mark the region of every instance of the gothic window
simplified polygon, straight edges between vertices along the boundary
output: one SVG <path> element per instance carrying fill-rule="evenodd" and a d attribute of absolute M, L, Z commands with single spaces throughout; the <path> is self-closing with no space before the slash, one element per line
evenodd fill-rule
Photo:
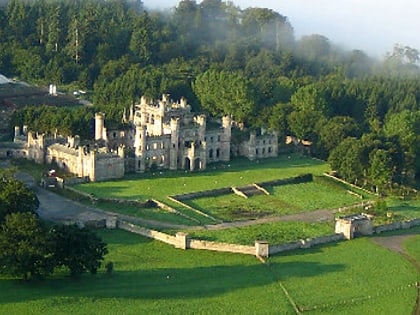
<path fill-rule="evenodd" d="M 272 147 L 269 147 L 268 150 L 269 153 L 273 152 L 272 151 Z"/>
<path fill-rule="evenodd" d="M 259 149 L 257 147 L 256 151 L 256 155 L 260 154 L 259 153 Z"/>
<path fill-rule="evenodd" d="M 210 137 L 210 142 L 213 142 L 213 137 Z"/>
<path fill-rule="evenodd" d="M 219 143 L 221 141 L 221 137 L 222 136 L 218 135 L 217 140 Z"/>
<path fill-rule="evenodd" d="M 146 150 L 148 151 L 150 148 L 149 144 L 146 144 Z"/>
<path fill-rule="evenodd" d="M 153 143 L 153 148 L 155 151 L 158 147 L 158 144 L 157 143 Z"/>
<path fill-rule="evenodd" d="M 209 152 L 209 158 L 212 159 L 213 157 L 213 149 L 210 149 Z"/>
<path fill-rule="evenodd" d="M 262 154 L 265 154 L 265 148 L 262 148 Z"/>
<path fill-rule="evenodd" d="M 164 149 L 164 142 L 161 142 L 161 149 Z"/>
<path fill-rule="evenodd" d="M 113 138 L 115 139 L 117 137 L 117 133 L 115 132 L 113 132 Z"/>
<path fill-rule="evenodd" d="M 219 158 L 220 154 L 220 149 L 217 149 L 216 152 L 216 158 Z"/>

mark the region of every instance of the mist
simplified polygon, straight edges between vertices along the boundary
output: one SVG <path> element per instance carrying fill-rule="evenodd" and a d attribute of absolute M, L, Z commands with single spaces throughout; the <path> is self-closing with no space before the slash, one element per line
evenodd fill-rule
<path fill-rule="evenodd" d="M 381 0 L 344 0 L 340 1 L 322 0 L 284 0 L 280 1 L 270 0 L 234 0 L 233 4 L 243 9 L 249 7 L 269 8 L 287 17 L 294 29 L 296 40 L 305 35 L 318 34 L 325 36 L 332 42 L 349 50 L 361 50 L 372 56 L 381 58 L 393 50 L 395 44 L 420 49 L 420 19 L 416 16 L 420 10 L 420 2 L 416 0 L 385 1 Z M 143 0 L 145 7 L 152 8 L 166 9 L 176 7 L 178 0 Z"/>

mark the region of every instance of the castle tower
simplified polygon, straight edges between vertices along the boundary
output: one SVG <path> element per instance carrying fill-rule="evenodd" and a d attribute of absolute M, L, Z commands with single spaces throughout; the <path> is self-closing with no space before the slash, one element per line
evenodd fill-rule
<path fill-rule="evenodd" d="M 256 157 L 256 134 L 253 130 L 250 134 L 248 149 L 249 147 L 248 156 L 248 157 L 250 160 L 254 160 Z"/>
<path fill-rule="evenodd" d="M 20 135 L 20 128 L 19 126 L 15 126 L 14 129 L 14 139 L 16 140 Z"/>
<path fill-rule="evenodd" d="M 278 156 L 279 145 L 278 144 L 278 131 L 274 131 L 273 134 L 274 138 L 273 136 L 273 152 L 274 156 Z"/>
<path fill-rule="evenodd" d="M 196 122 L 199 126 L 198 133 L 199 131 L 199 140 L 203 142 L 206 134 L 206 116 L 204 115 L 198 115 L 200 116 L 196 116 L 195 119 Z"/>
<path fill-rule="evenodd" d="M 178 168 L 179 150 L 179 127 L 180 123 L 179 118 L 171 118 L 170 126 L 171 128 L 171 144 L 169 157 L 170 161 L 169 162 L 169 166 L 170 170 L 175 170 Z"/>
<path fill-rule="evenodd" d="M 103 140 L 104 126 L 104 114 L 102 113 L 96 113 L 95 116 L 95 140 Z"/>
<path fill-rule="evenodd" d="M 135 168 L 136 172 L 144 172 L 146 168 L 146 126 L 144 125 L 137 125 L 136 127 L 135 142 Z"/>
<path fill-rule="evenodd" d="M 226 115 L 222 117 L 222 121 L 223 133 L 221 137 L 221 160 L 224 161 L 230 161 L 230 153 L 231 133 L 231 117 L 228 115 Z"/>

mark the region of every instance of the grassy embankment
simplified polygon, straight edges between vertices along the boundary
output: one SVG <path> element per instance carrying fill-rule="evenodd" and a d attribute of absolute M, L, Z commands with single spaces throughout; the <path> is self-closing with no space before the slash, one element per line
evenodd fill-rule
<path fill-rule="evenodd" d="M 11 279 L 0 279 L 0 314 L 186 314 L 295 314 L 292 302 L 308 314 L 385 314 L 400 315 L 412 314 L 418 290 L 412 286 L 418 276 L 414 267 L 399 255 L 377 246 L 367 239 L 362 239 L 270 257 L 265 265 L 252 256 L 192 250 L 182 251 L 161 243 L 121 231 L 100 231 L 101 236 L 108 244 L 110 253 L 106 257 L 106 261 L 114 261 L 114 273 L 108 276 L 102 269 L 96 276 L 86 275 L 75 281 L 59 274 L 52 279 L 37 283 L 24 283 Z M 289 294 L 291 301 L 287 298 L 284 289 Z"/>

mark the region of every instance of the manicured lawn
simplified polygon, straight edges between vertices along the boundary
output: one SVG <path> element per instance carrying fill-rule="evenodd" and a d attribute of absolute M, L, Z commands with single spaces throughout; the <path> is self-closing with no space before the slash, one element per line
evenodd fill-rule
<path fill-rule="evenodd" d="M 416 300 L 417 289 L 407 286 L 417 280 L 417 274 L 413 267 L 399 255 L 375 245 L 366 239 L 362 239 L 306 250 L 301 250 L 269 258 L 267 264 L 261 264 L 254 256 L 193 250 L 182 251 L 164 244 L 122 231 L 101 231 L 101 235 L 107 243 L 110 251 L 105 260 L 114 262 L 114 272 L 110 277 L 101 270 L 96 276 L 86 275 L 75 281 L 61 276 L 38 283 L 23 283 L 10 279 L 0 279 L 0 314 L 180 314 L 295 314 L 281 286 L 285 288 L 294 302 L 303 309 L 317 309 L 306 313 L 315 314 L 385 314 L 400 315 L 411 314 Z"/>
<path fill-rule="evenodd" d="M 408 252 L 410 256 L 416 260 L 419 266 L 420 266 L 420 234 L 411 237 L 406 240 L 405 241 L 403 245 L 404 245 L 404 249 Z M 420 279 L 420 274 L 419 277 Z"/>
<path fill-rule="evenodd" d="M 290 158 L 283 156 L 276 159 L 265 160 L 260 162 L 242 161 L 234 161 L 230 164 L 216 167 L 209 166 L 207 171 L 192 173 L 164 171 L 160 173 L 138 175 L 134 176 L 128 176 L 121 180 L 105 182 L 91 183 L 76 186 L 74 187 L 88 193 L 92 193 L 98 197 L 110 198 L 110 197 L 130 199 L 146 200 L 152 198 L 165 201 L 167 196 L 212 189 L 235 186 L 242 186 L 253 183 L 291 177 L 308 173 L 318 175 L 328 170 L 328 166 L 325 162 L 295 155 Z"/>
<path fill-rule="evenodd" d="M 269 187 L 270 195 L 260 195 L 252 196 L 248 199 L 232 194 L 213 197 L 208 197 L 193 199 L 184 202 L 193 207 L 225 221 L 237 220 L 252 219 L 269 215 L 282 215 L 307 212 L 319 209 L 332 209 L 359 203 L 367 199 L 362 200 L 356 196 L 348 193 L 342 186 L 322 177 L 315 177 L 314 181 L 310 182 Z"/>
<path fill-rule="evenodd" d="M 410 219 L 419 218 L 420 218 L 420 199 L 406 200 L 402 200 L 394 198 L 388 198 L 387 200 L 387 204 L 390 211 Z"/>
<path fill-rule="evenodd" d="M 236 244 L 250 245 L 254 245 L 256 240 L 265 240 L 269 242 L 269 244 L 281 244 L 294 241 L 301 239 L 311 238 L 321 236 L 329 235 L 334 233 L 334 228 L 332 223 L 316 223 L 294 222 L 276 222 L 274 223 L 270 223 L 225 229 L 221 230 L 189 230 L 187 231 L 191 238 Z"/>

